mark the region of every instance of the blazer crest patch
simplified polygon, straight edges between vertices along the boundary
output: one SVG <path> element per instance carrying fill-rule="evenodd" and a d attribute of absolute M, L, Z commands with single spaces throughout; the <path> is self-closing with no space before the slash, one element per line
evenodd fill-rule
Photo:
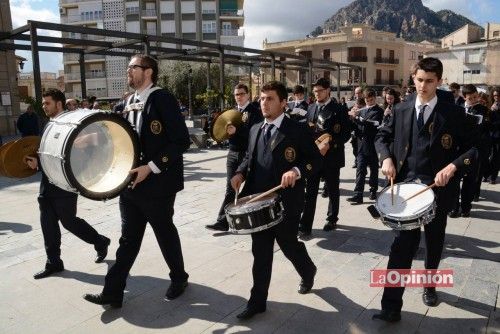
<path fill-rule="evenodd" d="M 249 115 L 248 115 L 249 113 L 245 111 L 245 112 L 242 113 L 242 122 L 245 123 L 248 121 Z"/>
<path fill-rule="evenodd" d="M 341 129 L 341 125 L 337 123 L 337 124 L 334 125 L 333 129 L 334 133 L 338 133 L 336 134 L 340 133 Z"/>
<path fill-rule="evenodd" d="M 453 142 L 452 136 L 448 134 L 443 134 L 443 136 L 441 138 L 441 144 L 444 149 L 451 149 Z"/>
<path fill-rule="evenodd" d="M 287 147 L 284 152 L 284 155 L 285 159 L 289 162 L 293 162 L 296 158 L 296 153 L 295 149 L 291 147 Z"/>
<path fill-rule="evenodd" d="M 160 134 L 162 130 L 162 126 L 160 122 L 156 120 L 153 120 L 150 124 L 150 128 L 152 133 L 158 135 L 156 134 Z"/>
<path fill-rule="evenodd" d="M 429 125 L 428 130 L 429 134 L 433 135 L 432 134 L 434 126 L 434 124 L 432 121 Z"/>

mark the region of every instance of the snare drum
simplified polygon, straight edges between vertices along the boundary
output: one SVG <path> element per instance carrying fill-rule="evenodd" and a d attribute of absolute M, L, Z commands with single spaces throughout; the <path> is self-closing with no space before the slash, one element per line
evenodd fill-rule
<path fill-rule="evenodd" d="M 65 190 L 79 193 L 83 196 L 95 200 L 106 200 L 117 196 L 132 181 L 129 171 L 137 165 L 138 161 L 139 143 L 137 134 L 127 120 L 120 115 L 96 110 L 81 109 L 64 113 L 50 121 L 47 125 L 40 143 L 39 154 L 41 165 L 50 182 Z"/>
<path fill-rule="evenodd" d="M 230 232 L 236 234 L 249 234 L 268 229 L 280 223 L 283 219 L 283 206 L 278 194 L 273 193 L 258 201 L 247 204 L 249 200 L 259 195 L 259 194 L 250 195 L 239 199 L 236 205 L 233 203 L 226 205 L 225 210 Z"/>
<path fill-rule="evenodd" d="M 383 189 L 377 198 L 375 206 L 381 217 L 380 218 L 383 224 L 395 230 L 408 230 L 420 228 L 422 225 L 427 224 L 435 217 L 436 205 L 434 192 L 430 189 L 404 203 L 405 199 L 410 197 L 422 189 L 426 188 L 425 184 L 410 182 L 404 182 L 402 183 L 394 184 L 394 206 L 391 202 L 391 187 L 389 186 Z"/>

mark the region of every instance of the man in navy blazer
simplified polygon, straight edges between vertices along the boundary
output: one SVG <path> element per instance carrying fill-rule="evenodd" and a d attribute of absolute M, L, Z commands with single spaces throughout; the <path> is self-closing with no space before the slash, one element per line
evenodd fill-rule
<path fill-rule="evenodd" d="M 155 86 L 158 75 L 158 66 L 156 60 L 146 55 L 134 55 L 128 66 L 128 84 L 136 91 L 129 99 L 125 111 L 129 113 L 126 116 L 140 136 L 140 166 L 131 170 L 135 177 L 132 186 L 121 193 L 119 205 L 122 222 L 122 233 L 115 263 L 107 273 L 102 294 L 86 294 L 83 299 L 96 304 L 121 308 L 126 280 L 139 251 L 147 223 L 150 223 L 170 272 L 171 283 L 164 297 L 169 300 L 174 299 L 181 295 L 187 286 L 188 275 L 185 271 L 180 239 L 173 221 L 175 194 L 184 188 L 183 165 L 183 154 L 190 146 L 189 134 L 175 97 L 165 90 Z"/>
<path fill-rule="evenodd" d="M 281 184 L 283 189 L 278 192 L 282 199 L 284 209 L 282 222 L 268 229 L 252 234 L 252 252 L 254 259 L 252 272 L 254 282 L 246 309 L 236 317 L 243 320 L 248 319 L 266 310 L 266 303 L 271 277 L 274 242 L 275 238 L 285 256 L 291 261 L 302 279 L 297 292 L 303 294 L 308 293 L 313 286 L 316 267 L 310 258 L 304 244 L 297 239 L 298 226 L 304 201 L 304 179 L 318 171 L 321 157 L 305 125 L 296 122 L 283 115 L 286 104 L 287 92 L 285 87 L 282 83 L 274 81 L 264 85 L 261 90 L 261 108 L 265 121 L 255 125 L 250 130 L 247 154 L 240 165 L 231 181 L 234 190 L 239 189 L 240 185 L 246 180 L 241 196 L 264 192 L 277 185 Z"/>
<path fill-rule="evenodd" d="M 375 145 L 382 168 L 382 173 L 389 178 L 394 178 L 395 182 L 412 181 L 429 185 L 435 183 L 436 210 L 434 219 L 424 227 L 426 248 L 425 269 L 438 269 L 444 243 L 447 214 L 454 203 L 455 190 L 459 175 L 469 170 L 477 157 L 473 130 L 468 124 L 463 109 L 440 98 L 437 94 L 437 88 L 442 82 L 443 65 L 438 59 L 429 57 L 419 61 L 414 68 L 413 77 L 417 91 L 417 96 L 395 106 L 392 120 L 380 129 L 375 139 Z M 413 258 L 419 246 L 421 234 L 420 227 L 416 229 L 398 231 L 392 244 L 389 256 L 388 269 L 410 269 Z M 404 287 L 385 287 L 381 302 L 383 310 L 372 318 L 391 322 L 400 321 Z M 426 306 L 436 306 L 438 298 L 435 287 L 426 287 L 421 298 Z"/>

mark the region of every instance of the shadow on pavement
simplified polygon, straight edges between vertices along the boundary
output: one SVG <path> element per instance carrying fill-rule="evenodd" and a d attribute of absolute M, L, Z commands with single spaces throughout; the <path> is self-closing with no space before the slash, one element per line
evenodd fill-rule
<path fill-rule="evenodd" d="M 11 231 L 15 233 L 26 233 L 31 231 L 32 230 L 32 226 L 26 224 L 10 222 L 0 222 L 0 235 L 2 235 L 7 234 L 3 231 Z"/>

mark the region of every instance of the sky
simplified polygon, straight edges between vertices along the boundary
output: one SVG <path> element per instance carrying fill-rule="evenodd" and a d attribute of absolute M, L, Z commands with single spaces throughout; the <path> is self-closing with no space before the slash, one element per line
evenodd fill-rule
<path fill-rule="evenodd" d="M 261 49 L 263 41 L 266 37 L 269 42 L 273 42 L 303 38 L 335 13 L 339 9 L 351 3 L 353 0 L 259 0 L 246 0 L 244 5 L 245 19 L 245 47 Z M 498 9 L 498 0 L 422 0 L 423 4 L 433 10 L 449 9 L 468 18 L 482 26 L 487 22 L 500 22 L 500 17 Z M 59 23 L 59 15 L 58 0 L 10 0 L 11 11 L 14 28 L 26 24 L 27 20 L 34 20 Z M 62 68 L 62 54 L 50 53 L 40 53 L 41 71 L 50 72 L 56 72 Z M 31 53 L 26 51 L 16 51 L 17 54 L 28 59 L 22 72 L 28 72 L 32 71 Z M 58 36 L 52 32 L 45 32 L 50 35 Z"/>

